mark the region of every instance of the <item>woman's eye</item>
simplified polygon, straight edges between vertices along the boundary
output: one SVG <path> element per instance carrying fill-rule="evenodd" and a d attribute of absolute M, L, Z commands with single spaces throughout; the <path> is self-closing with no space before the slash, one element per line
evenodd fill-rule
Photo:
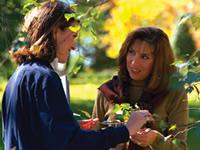
<path fill-rule="evenodd" d="M 142 58 L 146 60 L 149 59 L 150 59 L 150 57 L 146 55 L 143 55 Z"/>
<path fill-rule="evenodd" d="M 132 54 L 136 52 L 132 49 L 130 49 L 129 48 L 128 53 L 132 53 Z"/>

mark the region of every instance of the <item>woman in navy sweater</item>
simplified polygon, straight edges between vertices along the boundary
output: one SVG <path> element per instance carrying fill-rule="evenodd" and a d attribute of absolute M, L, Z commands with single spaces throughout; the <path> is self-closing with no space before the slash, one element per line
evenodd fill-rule
<path fill-rule="evenodd" d="M 151 115 L 147 110 L 134 112 L 131 116 L 127 124 L 116 128 L 111 127 L 97 132 L 95 131 L 82 130 L 77 122 L 73 117 L 73 113 L 68 103 L 59 77 L 50 64 L 56 57 L 60 63 L 66 63 L 67 61 L 69 52 L 75 48 L 75 44 L 74 40 L 78 34 L 76 30 L 81 23 L 73 17 L 66 19 L 63 15 L 75 13 L 70 7 L 62 2 L 58 1 L 49 1 L 43 3 L 39 8 L 35 8 L 26 20 L 24 26 L 24 30 L 29 34 L 24 40 L 30 43 L 24 47 L 10 53 L 18 65 L 16 70 L 9 80 L 3 96 L 2 108 L 3 118 L 3 128 L 4 126 L 3 137 L 5 150 L 75 150 L 83 149 L 84 150 L 102 150 L 110 148 L 120 143 L 125 142 L 129 139 L 129 135 L 133 135 L 145 124 L 147 120 L 152 119 Z"/>

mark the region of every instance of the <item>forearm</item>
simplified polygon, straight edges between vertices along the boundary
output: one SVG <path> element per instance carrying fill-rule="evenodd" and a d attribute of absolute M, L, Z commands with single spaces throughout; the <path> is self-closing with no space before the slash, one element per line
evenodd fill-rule
<path fill-rule="evenodd" d="M 120 143 L 122 143 L 128 141 L 129 137 L 129 133 L 127 128 L 124 126 L 120 126 L 122 127 L 115 128 L 109 127 L 111 128 L 106 128 L 105 130 L 97 131 L 91 131 L 79 130 L 72 139 L 69 147 L 74 150 L 84 149 L 91 150 L 95 149 L 98 150 L 105 150 L 111 147 L 113 147 Z"/>

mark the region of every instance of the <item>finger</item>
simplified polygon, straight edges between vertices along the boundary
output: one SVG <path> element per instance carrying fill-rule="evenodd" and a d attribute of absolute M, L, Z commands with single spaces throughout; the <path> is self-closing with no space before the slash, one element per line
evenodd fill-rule
<path fill-rule="evenodd" d="M 92 119 L 85 119 L 80 121 L 83 123 L 87 123 L 92 121 Z"/>
<path fill-rule="evenodd" d="M 131 140 L 134 141 L 142 143 L 146 143 L 146 139 L 138 137 L 132 137 Z"/>
<path fill-rule="evenodd" d="M 140 146 L 145 147 L 146 147 L 146 143 L 145 145 L 142 141 L 132 140 L 131 139 L 132 142 Z"/>
<path fill-rule="evenodd" d="M 146 128 L 139 131 L 140 136 L 141 135 L 143 134 L 147 134 L 152 130 L 150 128 Z"/>
<path fill-rule="evenodd" d="M 145 115 L 147 116 L 144 116 L 147 122 L 154 122 L 154 118 L 153 120 L 152 116 L 151 116 Z"/>
<path fill-rule="evenodd" d="M 99 119 L 98 118 L 94 118 L 92 123 L 95 124 L 99 123 Z"/>
<path fill-rule="evenodd" d="M 134 143 L 138 145 L 141 144 L 138 140 L 137 142 L 137 139 L 133 138 L 129 139 Z"/>
<path fill-rule="evenodd" d="M 142 114 L 146 122 L 150 121 L 150 122 L 154 121 L 154 120 L 151 114 L 148 110 L 140 110 L 140 111 Z"/>
<path fill-rule="evenodd" d="M 144 115 L 150 117 L 152 117 L 153 118 L 151 113 L 147 110 L 142 110 L 144 111 Z"/>
<path fill-rule="evenodd" d="M 98 119 L 100 118 L 94 118 L 93 121 L 95 121 L 95 122 L 100 120 Z"/>

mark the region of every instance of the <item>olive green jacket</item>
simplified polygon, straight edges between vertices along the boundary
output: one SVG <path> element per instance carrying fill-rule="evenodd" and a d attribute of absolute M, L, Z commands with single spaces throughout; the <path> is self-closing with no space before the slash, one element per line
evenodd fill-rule
<path fill-rule="evenodd" d="M 159 105 L 156 109 L 155 107 L 153 114 L 156 114 L 157 118 L 156 117 L 155 126 L 152 128 L 162 133 L 162 131 L 159 126 L 162 120 L 162 122 L 167 122 L 167 124 L 171 125 L 175 125 L 177 126 L 176 130 L 170 130 L 168 134 L 172 134 L 174 135 L 179 131 L 184 130 L 184 128 L 179 126 L 185 126 L 188 122 L 188 103 L 187 96 L 185 92 L 186 91 L 171 91 Z M 115 116 L 114 116 L 112 112 L 113 104 L 109 102 L 108 101 L 105 97 L 101 91 L 99 91 L 94 105 L 93 112 L 93 118 L 99 118 L 100 122 L 107 120 L 113 120 Z M 176 138 L 180 142 L 165 141 L 164 135 L 160 134 L 151 146 L 154 150 L 187 150 L 187 141 L 186 143 L 187 133 L 185 132 L 177 135 Z M 138 82 L 133 82 L 130 87 L 129 90 L 130 96 L 131 94 L 131 99 L 136 101 L 137 102 L 140 98 L 142 94 L 144 83 Z M 147 150 L 151 149 L 149 146 L 143 149 Z M 97 129 L 101 128 L 101 125 L 97 125 Z M 120 150 L 119 146 L 114 150 Z"/>

